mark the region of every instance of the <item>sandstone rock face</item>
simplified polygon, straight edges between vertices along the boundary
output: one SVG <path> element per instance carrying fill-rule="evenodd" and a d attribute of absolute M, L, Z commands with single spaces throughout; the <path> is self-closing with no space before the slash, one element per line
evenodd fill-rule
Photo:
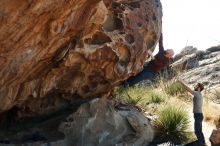
<path fill-rule="evenodd" d="M 141 70 L 145 60 L 148 58 L 147 50 L 154 50 L 155 46 L 158 41 L 161 31 L 161 24 L 162 10 L 160 0 L 135 0 L 131 1 L 127 0 L 73 0 L 69 1 L 63 0 L 49 0 L 45 1 L 29 0 L 0 0 L 0 46 L 0 112 L 6 111 L 15 106 L 19 108 L 22 112 L 31 112 L 31 115 L 53 111 L 73 100 L 76 98 L 87 98 L 101 95 L 110 91 L 114 85 L 134 74 Z"/>
<path fill-rule="evenodd" d="M 140 112 L 136 109 L 129 106 L 119 106 L 115 107 L 112 101 L 107 100 L 104 98 L 96 99 L 92 101 L 81 106 L 78 111 L 74 113 L 67 118 L 67 122 L 62 123 L 60 127 L 61 131 L 65 133 L 66 137 L 65 140 L 67 146 L 73 146 L 71 145 L 80 146 L 103 146 L 116 145 L 121 146 L 128 145 L 128 146 L 132 145 L 137 146 L 146 145 L 153 140 L 154 133 L 151 125 L 148 119 Z"/>
<path fill-rule="evenodd" d="M 181 72 L 179 76 L 189 84 L 195 84 L 196 82 L 200 82 L 204 84 L 206 88 L 216 86 L 220 84 L 220 52 L 218 46 L 216 47 L 212 47 L 208 49 L 205 51 L 201 51 L 193 49 L 192 52 L 185 55 L 181 57 L 172 64 L 172 68 L 176 70 L 177 72 Z"/>
<path fill-rule="evenodd" d="M 210 139 L 212 146 L 219 146 L 220 144 L 220 129 L 216 129 L 218 130 L 213 130 L 212 135 L 211 133 Z"/>

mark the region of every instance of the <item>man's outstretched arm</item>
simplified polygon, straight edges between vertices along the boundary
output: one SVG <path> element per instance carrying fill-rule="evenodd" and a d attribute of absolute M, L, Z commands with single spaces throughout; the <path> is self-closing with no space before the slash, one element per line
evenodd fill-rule
<path fill-rule="evenodd" d="M 192 94 L 193 94 L 193 90 L 183 83 L 182 81 L 178 80 L 178 82 L 182 84 L 187 91 Z"/>
<path fill-rule="evenodd" d="M 159 52 L 164 52 L 163 41 L 163 34 L 161 33 L 159 41 Z"/>

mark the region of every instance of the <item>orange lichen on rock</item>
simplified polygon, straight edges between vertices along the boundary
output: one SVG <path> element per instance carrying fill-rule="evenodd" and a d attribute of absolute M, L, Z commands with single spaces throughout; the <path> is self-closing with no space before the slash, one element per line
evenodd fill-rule
<path fill-rule="evenodd" d="M 142 68 L 145 61 L 148 57 L 147 50 L 154 50 L 159 38 L 161 31 L 162 8 L 159 0 L 73 0 L 69 1 L 63 0 L 50 0 L 44 1 L 30 0 L 2 0 L 0 3 L 0 97 L 0 112 L 6 111 L 15 106 L 24 111 L 31 111 L 31 113 L 40 113 L 52 109 L 57 109 L 67 102 L 72 101 L 76 98 L 85 98 L 96 97 L 108 92 L 118 83 L 139 72 Z"/>

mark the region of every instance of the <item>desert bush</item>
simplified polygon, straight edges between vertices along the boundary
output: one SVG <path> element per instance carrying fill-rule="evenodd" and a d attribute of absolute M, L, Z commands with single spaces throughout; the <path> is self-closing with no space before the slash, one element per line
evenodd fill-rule
<path fill-rule="evenodd" d="M 130 96 L 129 93 L 128 93 L 125 99 L 127 100 L 125 101 L 129 104 L 136 105 L 140 102 L 141 102 L 142 99 L 143 101 L 143 97 L 141 96 L 136 96 L 138 97 L 132 96 Z"/>
<path fill-rule="evenodd" d="M 205 118 L 204 116 L 205 121 L 210 122 L 212 122 L 213 123 L 218 117 L 220 113 L 219 114 L 220 109 L 217 104 L 216 106 L 214 103 L 205 103 L 203 106 L 203 110 L 204 114 Z"/>
<path fill-rule="evenodd" d="M 129 104 L 133 104 L 136 105 L 138 104 L 143 106 L 143 107 L 147 105 L 152 103 L 155 104 L 159 104 L 163 102 L 165 102 L 166 98 L 168 97 L 167 94 L 162 91 L 159 90 L 152 87 L 136 86 L 132 86 L 134 87 L 126 87 L 128 88 L 118 87 L 116 88 L 115 92 L 118 96 L 118 98 L 120 98 L 124 101 Z"/>
<path fill-rule="evenodd" d="M 158 112 L 158 117 L 154 122 L 155 127 L 156 131 L 156 137 L 158 142 L 161 143 L 168 142 L 172 145 L 173 144 L 182 144 L 188 142 L 191 137 L 192 133 L 187 131 L 189 131 L 189 117 L 186 111 L 181 108 L 174 107 L 170 106 L 168 106 Z"/>
<path fill-rule="evenodd" d="M 116 86 L 114 89 L 114 93 L 116 96 L 121 95 L 125 92 L 124 91 L 126 88 L 122 86 Z"/>
<path fill-rule="evenodd" d="M 168 83 L 166 87 L 165 85 L 165 91 L 168 95 L 175 96 L 179 95 L 180 94 L 185 94 L 185 88 L 181 83 L 177 82 L 170 82 L 172 83 Z"/>
<path fill-rule="evenodd" d="M 115 89 L 115 93 L 119 99 L 120 98 L 123 101 L 128 104 L 136 105 L 140 103 L 143 100 L 147 93 L 147 91 L 145 87 L 138 86 L 134 86 L 132 87 L 128 87 L 126 88 L 122 87 L 118 87 Z"/>
<path fill-rule="evenodd" d="M 154 103 L 159 104 L 165 101 L 167 97 L 166 94 L 162 93 L 164 92 L 160 92 L 153 90 L 148 93 L 149 99 L 148 103 Z"/>
<path fill-rule="evenodd" d="M 159 74 L 159 80 L 161 78 L 165 79 L 170 80 L 176 77 L 178 73 L 178 72 L 171 67 L 170 66 L 164 69 L 162 69 L 162 70 Z"/>

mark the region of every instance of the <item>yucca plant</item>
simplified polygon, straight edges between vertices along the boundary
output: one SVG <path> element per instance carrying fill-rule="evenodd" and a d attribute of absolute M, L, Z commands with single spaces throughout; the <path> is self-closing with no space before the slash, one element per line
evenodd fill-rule
<path fill-rule="evenodd" d="M 159 111 L 158 116 L 158 117 L 154 122 L 154 123 L 156 130 L 156 138 L 159 143 L 169 142 L 172 145 L 178 144 L 182 144 L 188 142 L 191 136 L 191 132 L 188 132 L 189 128 L 189 117 L 186 111 L 181 108 L 174 107 L 170 106 L 167 107 Z"/>

